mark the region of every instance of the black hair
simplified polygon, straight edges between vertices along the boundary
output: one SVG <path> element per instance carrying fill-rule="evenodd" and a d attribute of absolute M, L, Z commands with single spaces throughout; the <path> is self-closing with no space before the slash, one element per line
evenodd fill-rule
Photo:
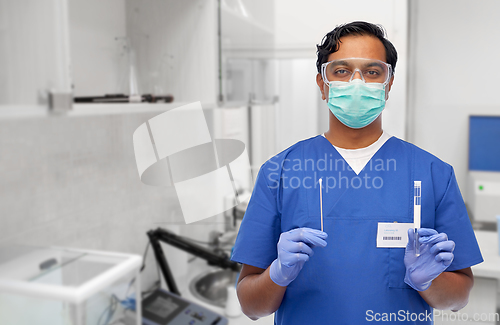
<path fill-rule="evenodd" d="M 327 61 L 330 54 L 339 50 L 340 38 L 349 35 L 371 35 L 376 37 L 381 41 L 385 48 L 386 54 L 386 62 L 392 66 L 392 72 L 394 75 L 397 58 L 397 52 L 394 46 L 386 37 L 386 33 L 383 26 L 360 21 L 353 22 L 336 26 L 334 29 L 324 36 L 321 43 L 317 45 L 317 60 L 316 64 L 318 73 L 321 73 L 321 65 Z"/>

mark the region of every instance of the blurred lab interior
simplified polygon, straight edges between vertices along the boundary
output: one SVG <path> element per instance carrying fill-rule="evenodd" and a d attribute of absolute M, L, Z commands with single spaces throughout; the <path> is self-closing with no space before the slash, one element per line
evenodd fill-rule
<path fill-rule="evenodd" d="M 252 322 L 241 313 L 233 290 L 238 267 L 228 260 L 245 208 L 244 204 L 202 221 L 186 225 L 174 187 L 150 187 L 139 181 L 131 136 L 137 127 L 152 117 L 185 104 L 200 101 L 212 139 L 236 139 L 245 143 L 254 179 L 262 162 L 301 139 L 312 137 L 327 130 L 329 112 L 316 85 L 316 44 L 338 24 L 359 20 L 382 24 L 398 52 L 395 80 L 383 116 L 384 131 L 427 150 L 453 166 L 477 236 L 485 262 L 473 267 L 475 285 L 468 306 L 461 313 L 495 313 L 500 305 L 498 282 L 500 275 L 497 222 L 500 215 L 500 115 L 499 82 L 490 59 L 498 56 L 500 33 L 498 0 L 417 0 L 314 0 L 310 1 L 286 0 L 0 0 L 0 266 L 0 324 L 32 324 L 34 318 L 57 324 L 273 324 L 272 316 Z M 237 190 L 241 195 L 251 193 L 251 182 L 242 182 Z M 496 324 L 493 320 L 473 324 Z"/>

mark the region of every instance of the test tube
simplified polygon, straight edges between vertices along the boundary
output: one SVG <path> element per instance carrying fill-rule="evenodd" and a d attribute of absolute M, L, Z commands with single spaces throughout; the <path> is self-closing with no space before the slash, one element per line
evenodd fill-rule
<path fill-rule="evenodd" d="M 420 247 L 418 230 L 421 226 L 421 181 L 414 181 L 414 247 L 415 255 L 418 256 L 420 255 Z"/>

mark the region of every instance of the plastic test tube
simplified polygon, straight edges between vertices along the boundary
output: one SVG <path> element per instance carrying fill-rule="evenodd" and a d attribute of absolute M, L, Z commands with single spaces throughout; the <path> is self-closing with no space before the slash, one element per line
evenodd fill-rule
<path fill-rule="evenodd" d="M 415 255 L 418 256 L 420 255 L 420 247 L 418 230 L 421 226 L 421 181 L 414 181 L 414 245 Z"/>

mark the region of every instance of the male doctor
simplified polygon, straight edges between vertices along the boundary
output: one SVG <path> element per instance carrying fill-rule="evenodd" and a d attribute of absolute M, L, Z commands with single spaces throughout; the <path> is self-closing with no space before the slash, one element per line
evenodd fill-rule
<path fill-rule="evenodd" d="M 396 49 L 386 38 L 382 27 L 365 22 L 353 22 L 337 27 L 326 35 L 317 49 L 317 84 L 329 109 L 329 129 L 326 133 L 299 142 L 268 160 L 261 168 L 234 248 L 232 259 L 243 264 L 237 287 L 238 296 L 244 313 L 253 320 L 275 312 L 275 324 L 297 325 L 316 324 L 356 324 L 382 321 L 386 323 L 433 324 L 432 308 L 458 310 L 466 306 L 473 281 L 471 266 L 483 261 L 451 166 L 420 148 L 383 132 L 381 115 L 393 84 L 397 55 Z M 415 245 L 414 222 L 414 181 L 420 181 L 421 224 Z"/>

